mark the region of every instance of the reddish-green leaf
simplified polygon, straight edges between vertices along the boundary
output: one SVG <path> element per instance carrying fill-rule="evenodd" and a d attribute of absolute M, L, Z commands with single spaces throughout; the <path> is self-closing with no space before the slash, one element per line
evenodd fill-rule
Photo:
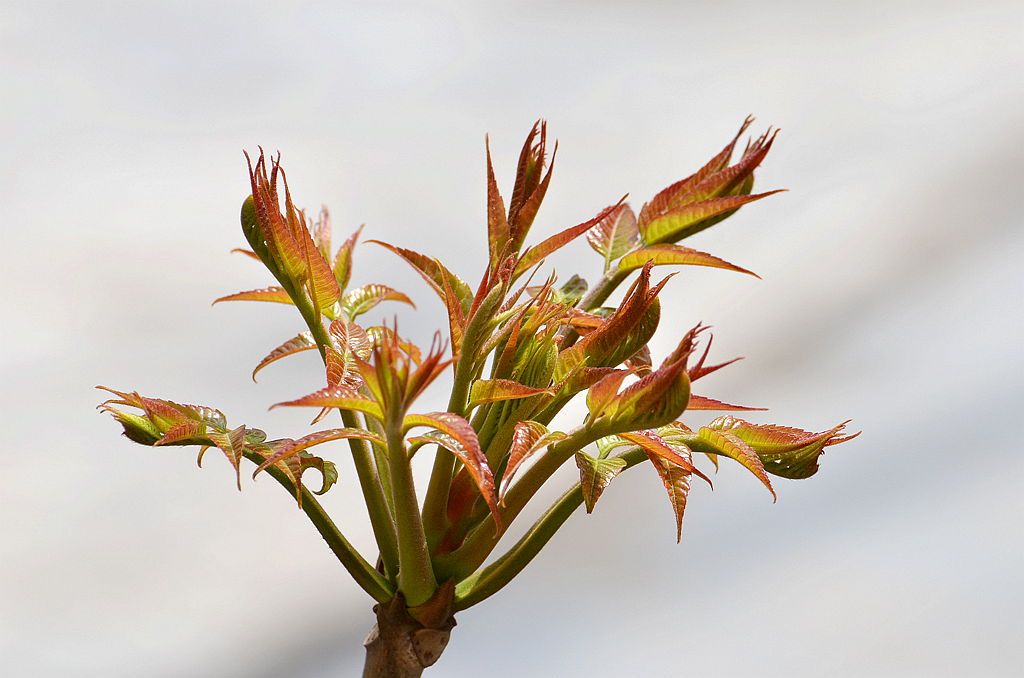
<path fill-rule="evenodd" d="M 650 246 L 628 253 L 619 262 L 619 271 L 624 273 L 641 268 L 650 261 L 654 266 L 662 265 L 695 265 L 729 270 L 759 277 L 755 273 L 714 256 L 691 248 L 673 244 L 662 244 Z"/>
<path fill-rule="evenodd" d="M 383 284 L 368 284 L 350 291 L 346 293 L 342 301 L 342 309 L 346 316 L 351 320 L 369 311 L 382 301 L 398 301 L 409 305 L 415 308 L 415 304 L 403 293 Z"/>
<path fill-rule="evenodd" d="M 329 212 L 326 206 L 321 206 L 320 212 L 313 228 L 313 240 L 317 248 L 326 261 L 330 258 L 332 234 L 332 226 Z"/>
<path fill-rule="evenodd" d="M 666 490 L 675 515 L 677 535 L 677 543 L 681 542 L 681 533 L 684 513 L 690 488 L 690 479 L 691 473 L 686 467 L 680 466 L 648 452 L 648 456 L 660 477 Z M 690 457 L 688 450 L 684 454 L 686 458 Z"/>
<path fill-rule="evenodd" d="M 306 225 L 305 218 L 301 217 L 298 228 L 298 238 L 304 253 L 306 269 L 306 281 L 305 286 L 314 307 L 319 310 L 328 310 L 340 299 L 340 289 L 334 273 L 321 251 L 314 242 Z"/>
<path fill-rule="evenodd" d="M 668 356 L 658 368 L 625 388 L 613 398 L 602 408 L 600 418 L 592 424 L 610 433 L 662 426 L 678 418 L 685 410 L 691 398 L 689 380 L 685 369 L 690 339 L 688 334 L 673 353 Z"/>
<path fill-rule="evenodd" d="M 635 214 L 628 204 L 624 203 L 618 206 L 604 218 L 586 232 L 586 237 L 592 249 L 602 255 L 605 261 L 605 269 L 609 268 L 611 263 L 639 245 L 641 241 Z"/>
<path fill-rule="evenodd" d="M 302 333 L 291 339 L 281 344 L 264 357 L 252 372 L 252 378 L 255 383 L 256 379 L 256 374 L 267 366 L 281 359 L 294 354 L 315 349 L 317 348 L 317 344 L 313 339 L 311 333 L 307 331 Z"/>
<path fill-rule="evenodd" d="M 681 468 L 687 472 L 694 474 L 700 477 L 712 486 L 711 480 L 692 464 L 692 458 L 687 447 L 680 444 L 671 444 L 655 432 L 650 430 L 620 433 L 620 437 L 638 446 L 646 452 L 649 456 L 661 458 Z"/>
<path fill-rule="evenodd" d="M 544 425 L 534 421 L 522 421 L 515 424 L 508 460 L 501 481 L 501 496 L 506 492 L 514 475 L 520 466 L 534 454 L 550 445 L 566 438 L 566 434 L 558 431 L 549 431 Z"/>
<path fill-rule="evenodd" d="M 695 394 L 691 394 L 686 410 L 695 411 L 765 411 L 767 408 L 737 405 L 728 403 L 708 397 Z"/>
<path fill-rule="evenodd" d="M 635 353 L 651 339 L 660 321 L 660 305 L 656 299 L 667 279 L 652 288 L 649 284 L 650 276 L 650 266 L 646 266 L 627 293 L 625 298 L 613 315 L 605 322 L 587 334 L 577 343 L 561 352 L 559 375 L 564 375 L 571 369 L 585 362 L 588 367 L 616 367 Z"/>
<path fill-rule="evenodd" d="M 594 420 L 603 416 L 608 406 L 612 404 L 624 379 L 631 373 L 627 370 L 615 370 L 603 377 L 588 389 L 586 400 L 589 413 Z"/>
<path fill-rule="evenodd" d="M 290 458 L 309 448 L 326 442 L 344 439 L 350 439 L 354 438 L 368 440 L 383 446 L 384 442 L 379 436 L 364 430 L 356 428 L 337 428 L 319 431 L 296 440 L 287 440 L 281 441 L 272 454 L 261 463 L 253 474 L 253 477 L 270 466 Z"/>
<path fill-rule="evenodd" d="M 626 466 L 625 460 L 617 457 L 598 459 L 579 451 L 575 455 L 575 460 L 580 472 L 580 484 L 586 508 L 588 514 L 592 512 L 598 500 L 607 486 Z"/>
<path fill-rule="evenodd" d="M 605 218 L 625 201 L 626 197 L 624 196 L 618 203 L 603 210 L 595 217 L 572 227 L 566 229 L 527 249 L 520 258 L 516 265 L 513 277 L 518 277 L 556 251 L 584 233 Z"/>
<path fill-rule="evenodd" d="M 209 440 L 223 452 L 234 469 L 236 474 L 237 487 L 241 491 L 240 472 L 240 463 L 244 453 L 246 426 L 242 425 L 233 430 L 227 432 L 211 431 L 207 433 Z"/>
<path fill-rule="evenodd" d="M 176 424 L 172 426 L 153 444 L 157 446 L 184 444 L 198 444 L 202 442 L 207 429 L 206 425 L 203 421 L 190 419 Z"/>
<path fill-rule="evenodd" d="M 233 294 L 218 298 L 213 302 L 214 304 L 227 301 L 254 301 L 269 302 L 287 304 L 294 304 L 293 300 L 283 288 L 276 286 L 246 291 Z"/>
<path fill-rule="evenodd" d="M 729 433 L 749 445 L 757 454 L 768 473 L 782 477 L 795 479 L 807 478 L 817 472 L 819 458 L 826 447 L 848 441 L 860 434 L 842 435 L 843 430 L 848 422 L 844 422 L 826 431 L 817 433 L 773 424 L 754 424 L 725 415 L 708 424 L 708 429 Z"/>
<path fill-rule="evenodd" d="M 504 203 L 498 187 L 493 168 L 489 144 L 489 139 L 485 139 L 487 171 L 487 205 L 488 239 L 490 258 L 490 266 L 492 270 L 496 269 L 499 260 L 506 251 L 511 239 L 511 234 Z"/>
<path fill-rule="evenodd" d="M 436 259 L 411 250 L 399 247 L 375 240 L 370 240 L 366 242 L 377 244 L 398 255 L 413 267 L 436 293 L 443 302 L 445 301 L 445 279 L 457 296 L 465 314 L 469 313 L 473 298 L 473 292 L 469 285 L 445 267 Z"/>
<path fill-rule="evenodd" d="M 242 254 L 248 257 L 257 261 L 261 261 L 259 257 L 256 253 L 251 250 L 242 248 L 234 248 L 229 252 Z"/>
<path fill-rule="evenodd" d="M 469 407 L 473 408 L 486 403 L 524 398 L 545 393 L 551 393 L 548 389 L 530 387 L 515 381 L 507 379 L 481 379 L 475 381 L 470 390 Z"/>
<path fill-rule="evenodd" d="M 663 214 L 675 207 L 682 201 L 691 189 L 709 176 L 726 168 L 732 156 L 736 143 L 753 121 L 749 116 L 743 123 L 731 142 L 721 151 L 704 165 L 700 170 L 684 179 L 674 183 L 661 191 L 642 207 L 639 218 L 640 224 L 647 224 L 654 218 Z"/>
<path fill-rule="evenodd" d="M 343 410 L 358 411 L 383 421 L 383 413 L 379 404 L 362 397 L 357 393 L 343 387 L 328 387 L 298 399 L 274 404 L 271 409 L 278 407 L 306 407 L 337 408 Z"/>
<path fill-rule="evenodd" d="M 498 528 L 502 530 L 502 521 L 497 502 L 497 494 L 492 472 L 488 464 L 486 456 L 481 449 L 474 429 L 464 418 L 449 412 L 434 412 L 423 415 L 412 414 L 405 417 L 403 425 L 404 432 L 416 427 L 431 427 L 444 434 L 448 437 L 437 439 L 445 441 L 445 446 L 460 460 L 474 481 L 493 515 Z"/>
<path fill-rule="evenodd" d="M 345 240 L 339 248 L 334 259 L 332 268 L 339 287 L 343 291 L 346 289 L 351 278 L 353 251 L 364 226 L 362 225 Z"/>
<path fill-rule="evenodd" d="M 775 500 L 776 495 L 764 467 L 757 453 L 746 442 L 730 432 L 703 427 L 697 433 L 699 438 L 709 444 L 712 449 L 707 451 L 713 454 L 726 456 L 735 460 L 756 476 L 767 488 Z"/>
<path fill-rule="evenodd" d="M 703 221 L 737 209 L 742 206 L 780 192 L 776 190 L 758 194 L 726 196 L 712 198 L 682 205 L 655 219 L 648 224 L 640 226 L 644 241 L 650 245 L 677 241 L 689 235 L 691 228 Z"/>

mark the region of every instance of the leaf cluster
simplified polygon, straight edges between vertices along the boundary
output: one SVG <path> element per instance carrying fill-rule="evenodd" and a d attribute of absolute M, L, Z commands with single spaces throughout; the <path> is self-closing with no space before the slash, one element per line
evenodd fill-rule
<path fill-rule="evenodd" d="M 146 445 L 195 445 L 222 450 L 233 468 L 240 488 L 240 461 L 248 459 L 289 487 L 320 530 L 341 546 L 340 559 L 378 601 L 401 593 L 414 609 L 446 594 L 453 608 L 467 607 L 496 592 L 523 568 L 579 504 L 591 512 L 613 479 L 628 468 L 648 461 L 665 487 L 680 537 L 692 477 L 712 482 L 697 466 L 700 457 L 716 468 L 723 457 L 742 465 L 775 496 L 771 477 L 806 478 L 815 473 L 824 448 L 848 440 L 841 424 L 817 433 L 723 416 L 701 425 L 681 421 L 684 412 L 755 410 L 692 392 L 693 383 L 739 359 L 710 364 L 711 334 L 700 324 L 681 335 L 675 349 L 655 364 L 648 344 L 662 321 L 660 294 L 671 276 L 655 280 L 656 267 L 701 266 L 754 275 L 746 269 L 679 242 L 733 215 L 742 207 L 779 191 L 753 192 L 754 176 L 777 136 L 769 130 L 736 151 L 749 119 L 732 140 L 697 171 L 652 196 L 636 213 L 624 198 L 578 223 L 537 241 L 529 237 L 551 182 L 557 143 L 549 156 L 546 123 L 537 122 L 522 147 L 507 207 L 486 148 L 486 215 L 488 248 L 479 283 L 470 286 L 437 257 L 373 240 L 413 268 L 437 297 L 446 315 L 446 328 L 425 351 L 399 333 L 397 324 L 363 322 L 381 302 L 412 303 L 406 294 L 378 282 L 351 287 L 352 263 L 362 226 L 332 251 L 332 226 L 326 208 L 314 220 L 294 204 L 280 160 L 261 153 L 249 167 L 251 193 L 241 208 L 241 227 L 249 247 L 238 251 L 264 264 L 275 284 L 222 297 L 216 301 L 259 301 L 293 305 L 305 326 L 262 358 L 251 375 L 288 356 L 316 349 L 324 359 L 324 386 L 274 406 L 314 408 L 315 424 L 336 409 L 344 424 L 297 438 L 267 439 L 263 431 L 243 425 L 231 429 L 221 411 L 107 389 L 115 396 L 100 406 L 118 420 L 131 440 Z M 301 481 L 310 466 L 322 473 L 321 495 L 338 481 L 335 465 L 309 450 L 342 439 L 348 441 L 380 552 L 374 568 L 348 547 Z M 580 479 L 513 547 L 485 568 L 506 529 L 557 469 L 573 460 Z M 577 275 L 560 284 L 555 272 L 534 283 L 546 258 L 581 237 L 598 256 L 603 273 L 592 286 Z M 415 404 L 428 385 L 450 371 L 451 381 L 447 410 L 422 413 Z M 421 503 L 413 483 L 409 459 L 424 449 L 434 451 L 433 473 Z M 556 419 L 576 397 L 585 397 L 587 415 L 574 426 L 555 426 Z M 614 290 L 628 282 L 620 303 L 605 305 Z"/>

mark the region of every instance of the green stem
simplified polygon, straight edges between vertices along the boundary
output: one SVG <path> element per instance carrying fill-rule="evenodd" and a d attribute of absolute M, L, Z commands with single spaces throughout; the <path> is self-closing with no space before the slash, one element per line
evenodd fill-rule
<path fill-rule="evenodd" d="M 391 584 L 375 569 L 370 565 L 340 531 L 315 497 L 307 488 L 301 488 L 301 507 L 335 555 L 359 586 L 378 602 L 385 602 L 394 597 L 395 591 Z M 295 486 L 284 471 L 276 466 L 270 466 L 265 470 L 294 497 L 296 492 Z M 245 457 L 257 464 L 261 464 L 265 458 L 257 453 L 246 451 Z"/>
<path fill-rule="evenodd" d="M 374 457 L 368 442 L 362 439 L 350 438 L 348 442 L 375 538 L 386 572 L 393 574 L 398 568 L 398 551 L 394 520 L 386 501 L 383 487 L 376 471 Z M 326 359 L 326 349 L 332 342 L 320 319 L 319 313 L 300 291 L 289 290 L 290 294 L 318 346 L 322 358 Z M 355 413 L 348 411 L 341 411 L 341 417 L 345 427 L 362 428 Z"/>
<path fill-rule="evenodd" d="M 579 308 L 587 311 L 591 311 L 601 306 L 618 286 L 627 278 L 629 274 L 620 272 L 616 266 L 604 274 L 598 282 L 583 298 L 578 305 Z"/>
<path fill-rule="evenodd" d="M 577 483 L 552 505 L 511 549 L 489 566 L 472 574 L 456 586 L 454 607 L 456 611 L 463 610 L 482 601 L 499 591 L 521 572 L 548 542 L 557 531 L 584 501 L 581 486 Z M 642 462 L 646 457 L 641 450 L 632 450 L 620 456 L 626 461 L 626 469 Z"/>
<path fill-rule="evenodd" d="M 509 489 L 503 500 L 502 520 L 506 529 L 550 476 L 577 451 L 599 437 L 585 429 L 579 429 L 567 438 L 551 446 Z M 488 515 L 470 534 L 462 545 L 451 553 L 435 558 L 435 571 L 440 580 L 454 579 L 459 582 L 480 567 L 496 546 L 501 536 L 496 529 L 493 515 Z"/>
<path fill-rule="evenodd" d="M 423 604 L 433 595 L 437 586 L 428 550 L 410 463 L 406 452 L 400 410 L 396 415 L 392 415 L 385 424 L 389 466 L 392 484 L 392 497 L 397 525 L 399 562 L 398 577 L 399 586 L 410 608 Z"/>
<path fill-rule="evenodd" d="M 448 527 L 447 508 L 449 494 L 454 472 L 456 458 L 451 452 L 438 445 L 424 501 L 422 517 L 425 535 L 430 551 L 433 552 L 442 539 Z M 472 375 L 472 360 L 461 353 L 456 364 L 453 386 L 448 405 L 448 411 L 462 416 L 465 412 Z"/>

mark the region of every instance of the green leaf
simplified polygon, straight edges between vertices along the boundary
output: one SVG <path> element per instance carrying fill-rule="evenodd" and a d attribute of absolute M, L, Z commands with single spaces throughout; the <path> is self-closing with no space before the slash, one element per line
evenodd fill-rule
<path fill-rule="evenodd" d="M 595 505 L 605 489 L 611 481 L 615 477 L 626 467 L 626 461 L 617 457 L 596 459 L 579 450 L 575 455 L 575 460 L 580 472 L 580 483 L 586 507 L 587 513 L 592 513 Z"/>
<path fill-rule="evenodd" d="M 398 301 L 409 305 L 415 308 L 415 304 L 403 293 L 383 284 L 368 284 L 350 291 L 346 293 L 341 303 L 343 312 L 348 319 L 353 320 L 357 317 L 366 313 L 383 301 Z"/>

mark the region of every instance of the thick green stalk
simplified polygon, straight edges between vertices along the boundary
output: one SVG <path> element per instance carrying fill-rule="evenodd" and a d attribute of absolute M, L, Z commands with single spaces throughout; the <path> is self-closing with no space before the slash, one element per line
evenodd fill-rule
<path fill-rule="evenodd" d="M 627 278 L 629 274 L 620 272 L 616 265 L 606 273 L 584 297 L 578 304 L 578 308 L 587 311 L 591 311 L 601 306 L 618 286 Z"/>
<path fill-rule="evenodd" d="M 578 483 L 572 487 L 547 510 L 521 539 L 507 552 L 493 563 L 465 579 L 456 586 L 454 607 L 456 611 L 465 609 L 482 601 L 502 589 L 526 567 L 565 522 L 583 502 L 582 486 Z M 626 461 L 626 468 L 636 465 L 647 457 L 641 450 L 632 450 L 620 456 Z"/>
<path fill-rule="evenodd" d="M 386 572 L 393 574 L 398 568 L 398 553 L 394 519 L 386 501 L 383 487 L 376 471 L 374 457 L 367 440 L 351 438 L 348 442 L 375 538 Z M 289 291 L 317 344 L 322 357 L 325 357 L 327 347 L 331 345 L 331 341 L 317 312 L 303 294 Z M 341 417 L 345 427 L 356 428 L 363 428 L 354 412 L 341 411 Z"/>
<path fill-rule="evenodd" d="M 456 461 L 455 456 L 445 448 L 438 446 L 423 506 L 423 525 L 429 547 L 432 552 L 441 540 L 448 526 L 447 515 L 447 504 Z M 461 416 L 465 416 L 469 395 L 470 387 L 475 376 L 476 350 L 482 342 L 484 330 L 490 319 L 478 310 L 467 325 L 463 340 L 462 348 L 456 361 L 452 388 L 448 405 L 448 411 Z M 488 308 L 486 299 L 481 309 Z"/>
<path fill-rule="evenodd" d="M 506 529 L 550 476 L 580 449 L 599 437 L 586 429 L 579 429 L 566 439 L 551 446 L 512 486 L 504 497 L 501 515 Z M 435 558 L 435 570 L 439 579 L 446 580 L 450 578 L 460 581 L 480 567 L 496 546 L 501 535 L 497 533 L 493 515 L 488 515 L 470 534 L 462 546 L 451 553 Z"/>
<path fill-rule="evenodd" d="M 301 495 L 302 499 L 301 507 L 340 562 L 361 587 L 378 602 L 385 602 L 394 597 L 395 591 L 391 584 L 365 560 L 350 542 L 346 539 L 314 496 L 308 489 L 302 488 Z M 294 497 L 296 488 L 285 472 L 276 466 L 270 466 L 265 470 Z M 246 451 L 245 457 L 257 464 L 261 464 L 265 458 L 257 453 Z"/>
<path fill-rule="evenodd" d="M 410 608 L 423 604 L 432 596 L 437 587 L 425 536 L 410 463 L 405 447 L 400 410 L 397 415 L 392 414 L 385 423 L 389 468 L 391 473 L 392 495 L 397 528 L 399 565 L 398 574 L 399 589 L 404 595 Z"/>

